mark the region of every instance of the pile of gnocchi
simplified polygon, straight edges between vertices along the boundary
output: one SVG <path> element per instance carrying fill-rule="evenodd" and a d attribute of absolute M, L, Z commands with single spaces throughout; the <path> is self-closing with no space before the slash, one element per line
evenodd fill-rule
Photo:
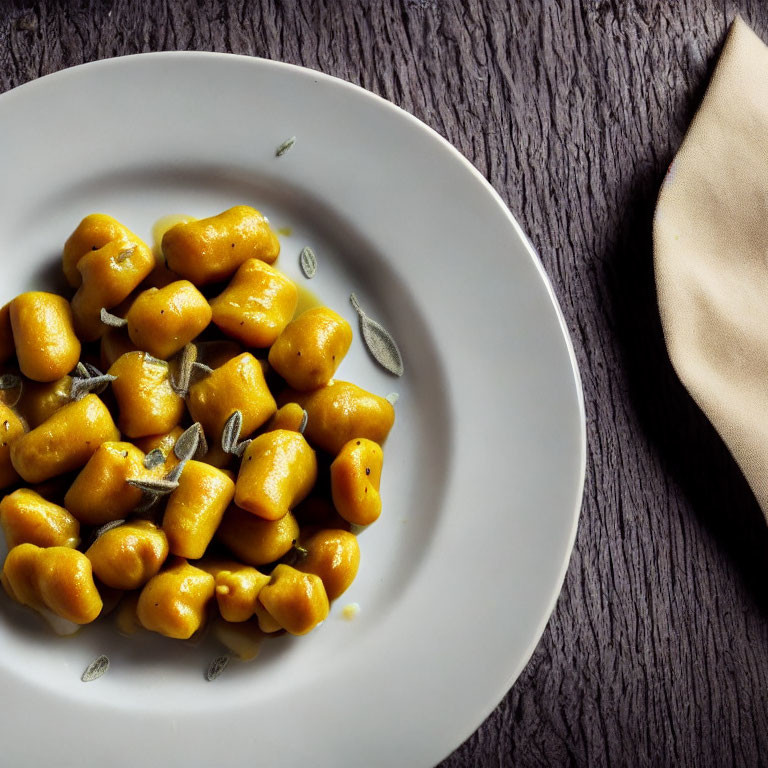
<path fill-rule="evenodd" d="M 354 338 L 349 322 L 328 307 L 316 306 L 296 314 L 300 291 L 275 265 L 281 246 L 265 217 L 252 207 L 238 206 L 204 220 L 182 219 L 163 234 L 159 255 L 120 222 L 104 214 L 86 215 L 65 243 L 61 265 L 73 298 L 45 292 L 24 292 L 0 309 L 0 489 L 0 521 L 9 550 L 0 577 L 7 595 L 59 624 L 76 628 L 111 612 L 121 633 L 149 630 L 170 638 L 189 639 L 211 626 L 227 648 L 242 658 L 254 656 L 262 637 L 284 633 L 305 635 L 328 617 L 330 604 L 351 585 L 361 559 L 355 532 L 379 518 L 382 445 L 395 421 L 392 402 L 334 377 Z"/>

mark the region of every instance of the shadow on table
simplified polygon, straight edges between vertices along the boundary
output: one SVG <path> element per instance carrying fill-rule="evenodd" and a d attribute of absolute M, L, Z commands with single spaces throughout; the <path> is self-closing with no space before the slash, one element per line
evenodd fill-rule
<path fill-rule="evenodd" d="M 768 526 L 746 481 L 719 435 L 686 391 L 674 372 L 665 347 L 656 298 L 652 254 L 652 222 L 657 192 L 664 177 L 662 173 L 656 178 L 647 178 L 636 186 L 635 197 L 625 209 L 631 212 L 619 234 L 615 257 L 608 266 L 607 280 L 615 303 L 614 317 L 632 402 L 644 431 L 657 450 L 665 470 L 679 485 L 689 499 L 699 518 L 728 556 L 762 611 L 768 611 L 768 580 L 765 573 L 768 560 Z"/>

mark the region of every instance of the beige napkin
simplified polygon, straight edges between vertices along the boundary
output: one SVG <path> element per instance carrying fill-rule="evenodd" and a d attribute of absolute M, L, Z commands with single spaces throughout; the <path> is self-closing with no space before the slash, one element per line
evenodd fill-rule
<path fill-rule="evenodd" d="M 682 382 L 721 435 L 748 480 L 768 520 L 768 49 L 739 17 L 734 22 L 704 98 L 660 191 L 654 222 L 655 272 L 660 313 L 669 356 Z"/>

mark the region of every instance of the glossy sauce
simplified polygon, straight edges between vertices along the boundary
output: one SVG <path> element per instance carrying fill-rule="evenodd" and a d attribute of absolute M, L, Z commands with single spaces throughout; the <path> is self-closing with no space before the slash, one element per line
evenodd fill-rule
<path fill-rule="evenodd" d="M 307 310 L 316 307 L 324 306 L 323 302 L 311 291 L 299 282 L 295 282 L 298 292 L 298 303 L 293 316 L 294 319 Z"/>
<path fill-rule="evenodd" d="M 181 223 L 185 223 L 196 220 L 196 217 L 182 214 L 171 214 L 160 218 L 152 225 L 152 250 L 159 259 L 163 258 L 161 249 L 162 239 L 165 233 L 177 224 Z"/>

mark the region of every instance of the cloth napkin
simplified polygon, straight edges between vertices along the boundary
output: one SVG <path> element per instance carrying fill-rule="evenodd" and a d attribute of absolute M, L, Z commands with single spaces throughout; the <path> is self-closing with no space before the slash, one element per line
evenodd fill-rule
<path fill-rule="evenodd" d="M 658 301 L 665 339 L 672 364 L 685 387 L 718 431 L 744 473 L 768 521 L 768 48 L 739 17 L 735 19 L 702 103 L 673 162 L 661 189 L 654 218 L 654 257 Z"/>

